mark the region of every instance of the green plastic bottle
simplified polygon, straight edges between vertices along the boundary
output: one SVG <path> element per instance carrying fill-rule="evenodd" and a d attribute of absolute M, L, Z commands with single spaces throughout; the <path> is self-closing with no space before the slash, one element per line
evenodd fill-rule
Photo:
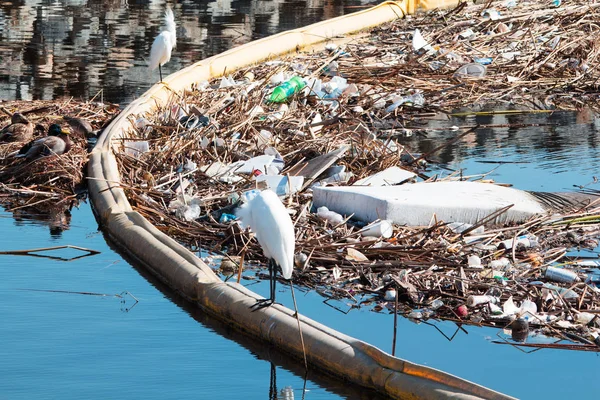
<path fill-rule="evenodd" d="M 289 80 L 276 87 L 273 91 L 269 99 L 270 102 L 279 103 L 285 102 L 292 96 L 306 86 L 303 79 L 297 76 L 294 76 Z"/>

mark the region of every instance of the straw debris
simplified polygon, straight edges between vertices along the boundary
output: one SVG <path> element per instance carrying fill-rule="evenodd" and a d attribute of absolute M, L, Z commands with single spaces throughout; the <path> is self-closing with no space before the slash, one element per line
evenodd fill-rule
<path fill-rule="evenodd" d="M 517 224 L 492 225 L 490 221 L 508 210 L 504 208 L 472 225 L 460 227 L 432 216 L 430 225 L 413 227 L 394 225 L 391 237 L 362 236 L 363 221 L 312 207 L 312 185 L 350 185 L 386 169 L 400 167 L 404 178 L 390 185 L 442 179 L 427 174 L 428 157 L 451 143 L 446 143 L 426 154 L 413 154 L 396 140 L 425 128 L 428 118 L 463 107 L 476 108 L 494 102 L 521 112 L 561 108 L 597 107 L 598 28 L 593 21 L 598 5 L 575 1 L 557 10 L 545 2 L 514 2 L 487 2 L 488 7 L 460 5 L 457 9 L 429 12 L 383 25 L 358 38 L 263 63 L 195 86 L 173 96 L 169 105 L 150 114 L 137 116 L 116 154 L 124 187 L 133 207 L 163 231 L 195 251 L 225 255 L 230 273 L 242 254 L 245 268 L 265 262 L 257 242 L 235 222 L 235 209 L 242 194 L 248 190 L 265 188 L 273 176 L 285 183 L 271 187 L 279 192 L 295 223 L 297 250 L 294 283 L 332 299 L 345 301 L 351 308 L 370 307 L 376 311 L 396 311 L 395 298 L 401 300 L 397 311 L 415 320 L 444 319 L 463 324 L 485 325 L 511 329 L 514 341 L 522 341 L 531 328 L 553 337 L 579 342 L 577 349 L 597 350 L 600 327 L 595 262 L 578 257 L 576 250 L 596 248 L 600 229 L 600 210 L 592 192 L 586 204 L 565 202 L 557 204 L 561 213 L 542 214 Z M 296 87 L 284 102 L 273 102 L 272 91 L 283 84 L 289 89 L 294 76 L 301 77 L 304 87 Z M 476 127 L 454 127 L 457 142 Z M 450 174 L 445 180 L 484 180 L 486 176 L 464 177 Z M 527 323 L 526 329 L 514 326 L 515 321 Z"/>
<path fill-rule="evenodd" d="M 35 206 L 35 211 L 54 207 L 58 204 L 71 204 L 76 199 L 81 198 L 85 191 L 84 170 L 88 157 L 88 150 L 94 142 L 76 132 L 71 130 L 70 137 L 73 143 L 69 151 L 61 155 L 53 155 L 32 159 L 14 157 L 28 141 L 0 142 L 0 185 L 1 201 L 4 206 L 12 210 Z M 119 106 L 95 101 L 81 102 L 67 99 L 60 101 L 13 101 L 0 103 L 0 129 L 10 125 L 12 113 L 21 112 L 32 124 L 37 125 L 33 140 L 47 136 L 48 128 L 51 124 L 57 123 L 67 130 L 69 126 L 62 117 L 66 116 L 86 119 L 97 131 L 119 112 Z"/>

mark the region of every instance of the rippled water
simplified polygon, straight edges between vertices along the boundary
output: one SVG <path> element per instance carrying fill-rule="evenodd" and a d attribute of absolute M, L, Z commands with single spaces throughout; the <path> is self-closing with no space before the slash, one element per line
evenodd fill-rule
<path fill-rule="evenodd" d="M 598 184 L 593 183 L 594 177 L 600 173 L 600 118 L 586 110 L 579 112 L 544 112 L 512 115 L 508 114 L 453 117 L 439 116 L 428 124 L 430 131 L 399 140 L 415 153 L 427 153 L 455 137 L 457 133 L 448 128 L 482 126 L 456 143 L 451 144 L 428 157 L 436 163 L 431 166 L 443 175 L 462 170 L 463 175 L 484 174 L 497 181 L 512 184 L 519 189 L 541 191 L 568 191 L 580 186 L 593 189 L 600 189 Z M 438 164 L 448 169 L 440 171 L 436 169 Z M 496 109 L 496 113 L 504 111 Z"/>
<path fill-rule="evenodd" d="M 71 96 L 88 99 L 102 91 L 105 99 L 116 103 L 127 103 L 144 92 L 158 80 L 158 71 L 150 72 L 146 63 L 152 42 L 160 31 L 166 3 L 172 5 L 177 25 L 177 45 L 170 62 L 165 65 L 163 72 L 168 74 L 202 59 L 255 39 L 340 15 L 362 4 L 357 0 L 238 1 L 224 0 L 213 1 L 101 0 L 12 0 L 0 2 L 0 99 L 51 99 L 61 96 Z"/>
<path fill-rule="evenodd" d="M 1 251 L 71 244 L 97 250 L 102 254 L 71 260 L 0 254 L 0 399 L 63 398 L 219 398 L 270 399 L 272 368 L 275 364 L 277 392 L 292 390 L 295 399 L 376 398 L 372 395 L 313 373 L 305 383 L 301 365 L 218 324 L 181 300 L 142 271 L 135 268 L 110 247 L 98 229 L 88 204 L 83 204 L 68 215 L 33 215 L 28 211 L 0 212 Z M 144 64 L 152 41 L 158 32 L 165 3 L 161 1 L 85 1 L 16 0 L 0 2 L 0 99 L 52 98 L 67 95 L 88 99 L 103 89 L 105 99 L 125 104 L 157 80 L 157 72 L 151 75 Z M 440 129 L 401 140 L 415 152 L 427 152 L 456 135 L 450 126 L 495 125 L 482 129 L 430 156 L 436 162 L 428 173 L 447 173 L 462 169 L 464 175 L 487 173 L 497 181 L 511 183 L 520 189 L 556 191 L 570 189 L 575 185 L 597 188 L 592 182 L 599 168 L 598 148 L 600 123 L 594 115 L 587 113 L 560 113 L 441 118 L 430 121 L 430 127 Z M 436 323 L 437 328 L 399 319 L 397 356 L 437 368 L 524 399 L 595 398 L 600 389 L 598 354 L 545 350 L 527 354 L 512 347 L 491 344 L 503 331 Z M 361 4 L 357 1 L 313 1 L 172 2 L 178 24 L 179 42 L 171 62 L 164 67 L 168 73 L 222 50 L 266 35 L 344 13 Z M 363 309 L 350 311 L 345 301 L 326 305 L 317 293 L 297 293 L 301 313 L 391 353 L 392 316 Z M 62 250 L 44 254 L 68 258 L 80 255 L 76 250 Z M 291 308 L 290 289 L 282 288 L 277 299 Z M 268 284 L 251 284 L 251 289 L 266 296 Z"/>
<path fill-rule="evenodd" d="M 0 377 L 0 399 L 58 398 L 62 399 L 123 398 L 172 399 L 191 398 L 269 398 L 272 362 L 275 366 L 277 391 L 291 390 L 299 400 L 305 386 L 312 399 L 362 398 L 361 392 L 311 372 L 305 385 L 303 368 L 269 347 L 245 338 L 218 323 L 171 294 L 169 290 L 129 264 L 107 245 L 105 238 L 97 229 L 89 207 L 73 210 L 70 222 L 60 234 L 50 232 L 47 221 L 27 218 L 15 221 L 10 213 L 0 211 L 0 231 L 11 236 L 0 245 L 2 251 L 66 245 L 78 246 L 100 251 L 98 255 L 69 260 L 83 253 L 72 249 L 38 252 L 41 257 L 9 255 L 0 255 Z"/>

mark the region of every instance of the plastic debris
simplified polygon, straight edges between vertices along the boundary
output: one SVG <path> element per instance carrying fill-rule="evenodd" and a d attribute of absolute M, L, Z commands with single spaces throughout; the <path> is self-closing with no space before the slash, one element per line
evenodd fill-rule
<path fill-rule="evenodd" d="M 420 50 L 425 50 L 426 52 L 433 51 L 433 49 L 429 43 L 425 40 L 419 29 L 415 29 L 413 36 L 412 45 L 414 50 L 418 52 Z"/>
<path fill-rule="evenodd" d="M 487 9 L 482 12 L 481 15 L 483 17 L 487 19 L 489 19 L 493 21 L 497 20 L 501 18 L 500 12 L 497 10 L 493 8 L 489 9 Z"/>
<path fill-rule="evenodd" d="M 483 268 L 480 257 L 476 255 L 472 255 L 468 257 L 468 266 L 471 268 Z"/>
<path fill-rule="evenodd" d="M 221 78 L 221 81 L 219 87 L 220 89 L 229 87 L 236 86 L 236 83 L 231 76 L 225 77 L 225 76 Z"/>
<path fill-rule="evenodd" d="M 522 235 L 511 239 L 505 240 L 499 243 L 498 246 L 499 249 L 503 249 L 510 250 L 514 246 L 526 248 L 534 248 L 539 246 L 538 240 L 535 235 Z"/>
<path fill-rule="evenodd" d="M 291 177 L 279 175 L 261 175 L 256 178 L 256 182 L 259 183 L 264 182 L 267 188 L 269 188 L 275 192 L 279 196 L 286 196 L 300 191 L 303 185 L 304 181 L 304 177 L 300 176 L 291 176 Z"/>
<path fill-rule="evenodd" d="M 556 336 L 558 330 L 567 330 L 593 341 L 600 331 L 588 314 L 596 308 L 600 282 L 589 270 L 598 266 L 580 264 L 574 255 L 563 255 L 565 247 L 594 247 L 596 224 L 572 224 L 566 209 L 548 211 L 537 202 L 516 220 L 483 220 L 502 206 L 485 207 L 498 200 L 497 194 L 483 201 L 468 188 L 464 197 L 452 188 L 478 184 L 488 192 L 516 190 L 485 182 L 462 182 L 471 178 L 431 175 L 427 158 L 438 159 L 428 146 L 410 147 L 420 136 L 467 132 L 463 122 L 440 123 L 435 115 L 440 110 L 457 110 L 502 92 L 502 101 L 555 108 L 571 108 L 598 102 L 590 90 L 555 92 L 565 82 L 575 82 L 583 88 L 593 88 L 599 74 L 585 57 L 595 33 L 587 31 L 588 39 L 570 25 L 587 15 L 582 7 L 574 6 L 558 20 L 549 5 L 527 1 L 495 3 L 497 10 L 468 5 L 448 18 L 444 26 L 429 23 L 440 15 L 425 12 L 410 20 L 400 19 L 353 42 L 262 63 L 197 86 L 155 113 L 135 116 L 146 120 L 123 139 L 148 141 L 150 151 L 136 153 L 139 160 L 119 159 L 127 185 L 154 189 L 143 196 L 131 190 L 139 211 L 162 227 L 184 222 L 182 228 L 169 230 L 182 243 L 200 238 L 208 246 L 221 246 L 235 257 L 243 246 L 249 261 L 261 260 L 255 240 L 239 240 L 228 219 L 236 205 L 255 190 L 270 187 L 283 197 L 296 225 L 297 246 L 303 253 L 295 257 L 295 265 L 304 271 L 298 282 L 338 300 L 373 296 L 356 307 L 372 304 L 375 311 L 391 310 L 386 290 L 394 288 L 402 305 L 397 311 L 421 319 L 434 318 L 507 328 L 519 338 L 534 328 Z M 191 200 L 201 193 L 203 214 L 192 224 L 184 223 L 197 212 Z M 188 208 L 160 209 L 185 192 Z M 407 207 L 396 200 L 413 196 L 425 186 L 442 189 L 423 193 Z M 552 268 L 574 273 L 577 278 L 558 280 Z M 287 86 L 289 90 L 270 102 L 276 87 Z M 515 205 L 499 215 L 505 219 L 521 206 Z M 555 51 L 566 43 L 572 44 L 568 52 Z M 552 29 L 538 29 L 536 23 L 547 25 L 552 20 Z M 451 199 L 457 202 L 451 207 L 439 207 Z M 305 86 L 290 84 L 297 77 Z M 418 215 L 419 220 L 398 220 Z M 186 158 L 200 167 L 187 166 Z M 382 49 L 381 43 L 395 43 Z M 208 123 L 197 122 L 203 115 Z"/>
<path fill-rule="evenodd" d="M 494 60 L 490 57 L 483 57 L 481 58 L 474 58 L 474 60 L 473 61 L 478 64 L 484 65 L 488 65 L 492 63 L 493 61 Z"/>
<path fill-rule="evenodd" d="M 553 281 L 567 283 L 571 283 L 580 281 L 580 279 L 575 272 L 562 268 L 558 268 L 549 266 L 541 270 L 545 278 Z"/>
<path fill-rule="evenodd" d="M 227 223 L 236 219 L 236 216 L 232 214 L 224 213 L 220 215 L 219 222 L 223 224 Z"/>
<path fill-rule="evenodd" d="M 273 90 L 272 94 L 269 99 L 272 102 L 276 103 L 280 103 L 286 101 L 299 91 L 307 85 L 302 78 L 295 75 L 294 77 L 278 86 Z"/>
<path fill-rule="evenodd" d="M 480 63 L 471 63 L 462 66 L 455 71 L 454 76 L 459 77 L 472 77 L 477 78 L 485 76 L 487 70 L 485 66 Z"/>
<path fill-rule="evenodd" d="M 380 220 L 382 221 L 377 221 L 373 223 L 366 226 L 362 229 L 360 231 L 363 236 L 367 236 L 389 238 L 393 235 L 393 227 L 390 221 L 384 220 Z"/>
<path fill-rule="evenodd" d="M 387 289 L 385 292 L 384 299 L 387 301 L 393 301 L 396 299 L 397 293 L 395 289 L 391 288 L 392 289 Z"/>
<path fill-rule="evenodd" d="M 123 144 L 126 154 L 136 158 L 138 158 L 144 153 L 149 151 L 150 147 L 149 142 L 144 140 L 138 141 L 127 140 Z"/>
<path fill-rule="evenodd" d="M 317 216 L 322 219 L 327 221 L 333 225 L 337 225 L 341 224 L 344 220 L 343 216 L 335 212 L 329 210 L 327 207 L 323 206 L 324 207 L 319 207 L 317 210 Z"/>
<path fill-rule="evenodd" d="M 275 159 L 275 157 L 271 155 L 262 155 L 243 161 L 239 161 L 230 165 L 229 167 L 230 171 L 239 174 L 251 174 L 257 170 L 264 174 L 267 170 L 267 169 Z"/>

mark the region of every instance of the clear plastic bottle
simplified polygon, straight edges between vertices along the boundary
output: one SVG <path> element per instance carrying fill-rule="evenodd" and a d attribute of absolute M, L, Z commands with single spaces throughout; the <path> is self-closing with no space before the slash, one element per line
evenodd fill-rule
<path fill-rule="evenodd" d="M 281 103 L 286 101 L 292 96 L 306 86 L 306 84 L 302 78 L 298 76 L 294 76 L 294 77 L 276 87 L 273 91 L 269 99 L 270 102 Z"/>
<path fill-rule="evenodd" d="M 421 319 L 423 318 L 423 314 L 421 311 L 413 310 L 407 316 L 407 318 L 414 319 Z"/>
<path fill-rule="evenodd" d="M 416 93 L 411 95 L 401 97 L 391 105 L 386 108 L 386 112 L 391 112 L 403 104 L 408 104 L 414 107 L 421 107 L 425 104 L 425 100 L 424 96 L 420 93 Z"/>
<path fill-rule="evenodd" d="M 543 276 L 547 279 L 558 282 L 567 283 L 571 283 L 581 281 L 577 274 L 573 271 L 562 268 L 558 268 L 549 266 L 542 270 Z"/>
<path fill-rule="evenodd" d="M 575 299 L 579 298 L 579 295 L 574 291 L 570 289 L 563 288 L 549 283 L 543 283 L 542 287 L 556 294 L 561 296 L 566 299 Z"/>
<path fill-rule="evenodd" d="M 437 300 L 433 300 L 430 305 L 430 309 L 435 310 L 436 310 L 443 306 L 444 304 L 444 302 L 440 299 L 435 299 Z"/>
<path fill-rule="evenodd" d="M 507 250 L 512 249 L 513 245 L 517 246 L 517 248 L 521 247 L 526 248 L 534 248 L 539 246 L 538 238 L 532 234 L 528 234 L 526 235 L 522 235 L 517 237 L 513 239 L 508 239 L 503 241 L 499 243 L 498 248 Z"/>

